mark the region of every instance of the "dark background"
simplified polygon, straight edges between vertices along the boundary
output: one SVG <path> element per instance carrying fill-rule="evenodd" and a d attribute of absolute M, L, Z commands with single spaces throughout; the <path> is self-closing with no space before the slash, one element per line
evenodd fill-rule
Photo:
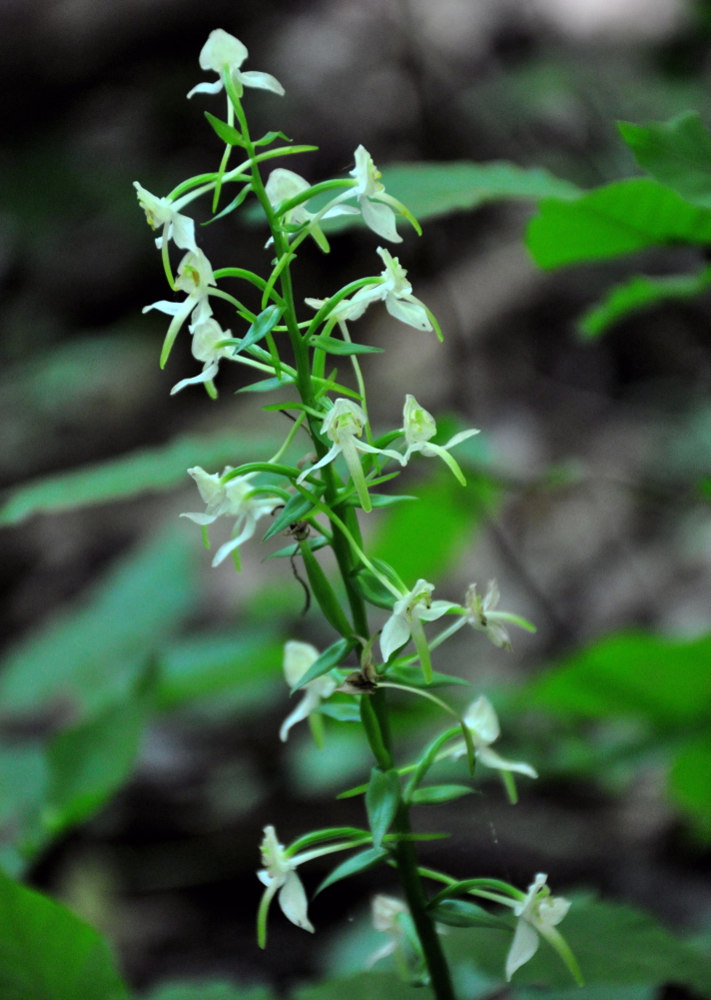
<path fill-rule="evenodd" d="M 183 342 L 162 374 L 156 365 L 166 319 L 141 307 L 167 295 L 159 260 L 132 188 L 134 179 L 161 195 L 190 174 L 215 168 L 220 151 L 201 113 L 222 111 L 222 98 L 183 97 L 203 76 L 197 57 L 210 29 L 221 25 L 249 47 L 248 68 L 274 73 L 287 90 L 284 99 L 252 90 L 248 106 L 254 134 L 274 128 L 321 149 L 293 167 L 315 179 L 351 169 L 354 148 L 362 142 L 378 162 L 510 159 L 521 165 L 543 166 L 588 187 L 635 171 L 631 157 L 616 138 L 614 120 L 658 121 L 691 106 L 708 121 L 709 21 L 705 5 L 661 0 L 632 3 L 362 0 L 196 4 L 164 1 L 4 3 L 0 42 L 4 127 L 0 154 L 3 305 L 0 378 L 1 486 L 170 440 L 177 433 L 259 419 L 233 400 L 228 381 L 215 405 L 196 390 L 169 397 L 169 386 L 194 369 Z M 625 625 L 640 625 L 689 636 L 708 628 L 711 548 L 707 513 L 689 500 L 685 478 L 703 458 L 695 449 L 708 424 L 711 365 L 708 299 L 665 308 L 624 323 L 595 345 L 576 339 L 574 319 L 625 271 L 625 264 L 572 269 L 558 276 L 538 273 L 522 247 L 528 208 L 493 206 L 429 224 L 421 241 L 409 235 L 401 251 L 416 290 L 442 321 L 445 344 L 400 330 L 372 379 L 371 404 L 376 421 L 397 422 L 403 384 L 434 412 L 452 410 L 485 433 L 490 451 L 516 488 L 471 554 L 481 578 L 497 577 L 510 605 L 538 622 L 537 637 L 519 642 L 512 662 L 486 661 L 514 682 L 580 643 Z M 232 726 L 221 724 L 157 730 L 134 783 L 102 817 L 58 845 L 31 875 L 35 884 L 59 894 L 114 936 L 128 977 L 139 986 L 184 973 L 282 980 L 314 971 L 317 948 L 274 915 L 279 944 L 265 959 L 253 945 L 253 915 L 259 891 L 253 872 L 260 825 L 291 809 L 291 836 L 320 821 L 322 803 L 296 795 L 259 742 L 263 725 Z M 525 798 L 514 830 L 493 796 L 490 815 L 474 836 L 477 859 L 522 881 L 543 865 L 563 884 L 583 884 L 650 907 L 662 918 L 697 928 L 711 907 L 707 855 L 684 839 L 652 769 L 617 801 L 589 787 L 541 784 Z M 26 636 L 147 530 L 189 506 L 189 485 L 181 499 L 153 498 L 34 521 L 3 533 L 3 632 L 9 642 Z M 203 803 L 218 763 L 233 762 L 237 787 L 245 758 L 269 797 L 196 834 L 187 820 Z M 372 272 L 372 244 L 360 233 L 344 235 L 330 258 L 309 254 L 300 273 L 301 295 L 322 295 L 354 275 Z M 262 254 L 263 232 L 233 221 L 205 237 L 211 259 L 241 264 Z M 557 463 L 580 463 L 583 485 L 551 496 L 526 490 L 526 483 Z M 681 270 L 695 258 L 682 251 L 648 253 L 640 263 L 653 273 Z M 240 592 L 224 566 L 218 584 L 205 566 L 206 592 L 227 587 L 236 603 Z M 353 884 L 336 902 L 341 912 L 357 905 L 365 886 Z M 325 897 L 314 906 L 315 922 L 332 919 Z M 220 620 L 225 594 L 201 614 Z M 365 335 L 381 336 L 372 320 Z"/>

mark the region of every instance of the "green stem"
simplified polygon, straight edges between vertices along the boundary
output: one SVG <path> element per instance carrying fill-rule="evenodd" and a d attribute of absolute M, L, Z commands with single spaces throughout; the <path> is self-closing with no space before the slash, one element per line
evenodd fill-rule
<path fill-rule="evenodd" d="M 315 394 L 309 363 L 308 337 L 301 336 L 296 312 L 290 269 L 291 258 L 289 242 L 281 227 L 267 196 L 241 104 L 233 93 L 234 108 L 252 167 L 252 185 L 254 193 L 261 205 L 273 236 L 276 259 L 284 262 L 278 273 L 281 298 L 285 306 L 283 320 L 289 335 L 295 363 L 297 384 L 312 439 L 319 458 L 323 457 L 327 449 L 320 436 L 317 417 L 310 410 L 315 410 Z M 393 853 L 409 909 L 420 940 L 436 1000 L 455 1000 L 448 966 L 435 926 L 426 909 L 426 899 L 418 869 L 412 836 L 408 805 L 401 798 L 392 826 L 397 839 Z M 360 541 L 357 521 L 353 509 L 339 501 L 338 480 L 333 468 L 329 464 L 322 471 L 325 486 L 323 504 L 334 512 L 332 546 L 350 607 L 355 634 L 367 641 L 370 635 L 364 598 L 352 583 L 359 560 L 349 539 L 354 536 Z M 386 770 L 394 766 L 391 735 L 384 689 L 378 689 L 371 695 L 363 695 L 369 700 L 362 708 L 368 716 L 369 725 L 364 726 L 377 765 Z"/>

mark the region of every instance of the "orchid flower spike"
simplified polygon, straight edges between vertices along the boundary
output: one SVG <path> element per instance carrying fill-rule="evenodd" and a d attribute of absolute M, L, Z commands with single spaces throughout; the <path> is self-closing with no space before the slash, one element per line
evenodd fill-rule
<path fill-rule="evenodd" d="M 514 912 L 518 920 L 512 943 L 506 959 L 506 978 L 509 982 L 514 972 L 533 957 L 539 947 L 539 935 L 544 936 L 560 955 L 580 983 L 580 973 L 574 958 L 567 945 L 555 928 L 565 917 L 570 907 L 570 903 L 562 897 L 553 897 L 546 883 L 547 874 L 538 873 L 529 888 L 526 896 L 522 901 L 513 905 Z"/>
<path fill-rule="evenodd" d="M 219 548 L 211 565 L 216 568 L 231 552 L 236 554 L 238 547 L 254 535 L 257 520 L 270 513 L 283 502 L 281 498 L 255 495 L 255 488 L 251 481 L 255 473 L 224 479 L 232 470 L 228 465 L 221 474 L 210 474 L 197 465 L 187 470 L 195 482 L 206 507 L 205 513 L 184 513 L 180 515 L 204 527 L 210 525 L 222 515 L 236 517 L 231 539 Z"/>
<path fill-rule="evenodd" d="M 320 226 L 321 220 L 341 215 L 357 214 L 357 209 L 350 206 L 336 205 L 316 213 L 309 212 L 304 202 L 284 212 L 283 224 L 290 231 L 296 232 L 305 227 L 323 252 L 329 252 L 329 244 Z M 271 171 L 265 187 L 266 194 L 273 208 L 278 209 L 280 205 L 308 191 L 312 187 L 303 177 L 288 169 L 279 167 Z"/>
<path fill-rule="evenodd" d="M 279 736 L 282 742 L 286 742 L 289 731 L 295 724 L 309 717 L 318 707 L 321 701 L 329 697 L 336 688 L 338 681 L 326 674 L 304 685 L 302 699 L 281 725 Z M 284 649 L 283 669 L 287 683 L 292 688 L 299 682 L 319 656 L 318 650 L 311 644 L 295 641 L 288 641 Z"/>
<path fill-rule="evenodd" d="M 266 941 L 266 914 L 272 898 L 278 893 L 278 901 L 283 914 L 296 926 L 313 933 L 314 929 L 307 916 L 307 899 L 303 885 L 295 870 L 299 862 L 298 858 L 293 859 L 288 857 L 283 845 L 278 842 L 274 826 L 269 825 L 264 828 L 264 835 L 261 845 L 261 857 L 264 868 L 257 873 L 258 878 L 266 888 L 260 905 L 261 935 L 260 944 L 263 948 Z"/>
<path fill-rule="evenodd" d="M 168 198 L 159 198 L 148 191 L 136 180 L 134 184 L 140 206 L 144 211 L 148 222 L 153 230 L 161 230 L 155 241 L 158 249 L 162 249 L 165 243 L 172 239 L 178 248 L 191 251 L 197 253 L 198 249 L 195 240 L 195 224 L 193 219 L 180 213 L 175 207 L 175 203 Z"/>
<path fill-rule="evenodd" d="M 217 94 L 224 88 L 224 72 L 229 73 L 238 97 L 242 97 L 244 86 L 272 91 L 280 96 L 284 96 L 284 87 L 270 74 L 259 72 L 241 72 L 240 67 L 248 55 L 248 49 L 238 39 L 221 29 L 216 29 L 211 32 L 200 53 L 199 62 L 204 71 L 214 70 L 218 75 L 218 80 L 212 83 L 203 82 L 193 87 L 186 97 L 191 98 L 195 93 Z"/>
<path fill-rule="evenodd" d="M 469 438 L 479 433 L 478 429 L 470 429 L 457 433 L 444 445 L 436 445 L 429 440 L 436 434 L 436 422 L 432 415 L 419 404 L 413 395 L 407 393 L 403 411 L 403 431 L 407 447 L 401 459 L 402 464 L 406 465 L 411 455 L 416 452 L 428 457 L 438 456 L 444 461 L 461 484 L 466 486 L 466 481 L 459 465 L 449 453 L 449 450 Z"/>
<path fill-rule="evenodd" d="M 476 757 L 482 764 L 502 772 L 517 772 L 532 778 L 537 778 L 537 773 L 534 768 L 523 762 L 515 762 L 504 759 L 491 749 L 491 744 L 497 740 L 500 734 L 499 720 L 493 707 L 485 696 L 480 696 L 469 707 L 464 715 L 463 720 L 471 735 Z M 454 745 L 442 755 L 456 759 L 466 754 L 466 744 L 462 741 Z"/>
<path fill-rule="evenodd" d="M 196 324 L 191 324 L 190 328 L 192 335 L 192 353 L 196 360 L 203 362 L 203 368 L 200 374 L 190 378 L 186 378 L 175 384 L 171 390 L 171 396 L 189 385 L 204 383 L 209 394 L 214 398 L 217 394 L 212 381 L 218 371 L 220 360 L 225 357 L 230 357 L 229 348 L 219 346 L 220 342 L 231 337 L 231 332 L 222 329 L 214 318 L 209 317 Z"/>
<path fill-rule="evenodd" d="M 335 460 L 338 455 L 342 454 L 356 489 L 363 510 L 368 513 L 372 507 L 368 493 L 365 477 L 358 453 L 380 454 L 399 461 L 399 453 L 377 448 L 359 439 L 367 422 L 365 411 L 353 401 L 343 398 L 337 398 L 323 420 L 321 431 L 333 444 L 327 453 L 316 463 L 303 471 L 296 481 L 298 485 L 311 473 Z"/>
<path fill-rule="evenodd" d="M 211 264 L 203 252 L 199 249 L 187 253 L 180 262 L 175 283 L 175 290 L 187 293 L 186 299 L 180 303 L 162 300 L 144 307 L 142 313 L 155 309 L 173 317 L 165 337 L 160 360 L 161 369 L 165 365 L 178 332 L 190 315 L 193 326 L 202 323 L 213 314 L 209 302 L 209 289 L 216 286 L 216 282 Z"/>

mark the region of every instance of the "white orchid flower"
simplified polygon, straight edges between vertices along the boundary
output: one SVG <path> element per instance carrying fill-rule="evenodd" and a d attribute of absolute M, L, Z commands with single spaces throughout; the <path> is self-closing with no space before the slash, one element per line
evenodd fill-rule
<path fill-rule="evenodd" d="M 394 604 L 392 614 L 383 627 L 380 637 L 380 646 L 383 662 L 387 663 L 391 656 L 412 638 L 417 650 L 426 680 L 431 680 L 431 665 L 428 646 L 422 623 L 439 619 L 451 609 L 457 609 L 461 614 L 461 608 L 452 602 L 441 600 L 432 600 L 434 585 L 420 578 L 412 590 L 404 593 Z"/>
<path fill-rule="evenodd" d="M 287 740 L 289 731 L 295 724 L 309 717 L 318 707 L 321 701 L 329 697 L 336 688 L 338 681 L 326 674 L 304 685 L 302 699 L 281 725 L 279 736 L 283 743 Z M 290 641 L 285 644 L 283 666 L 287 684 L 292 688 L 297 684 L 320 655 L 318 651 L 313 645 L 297 641 Z"/>
<path fill-rule="evenodd" d="M 337 398 L 323 420 L 321 431 L 333 444 L 327 453 L 316 463 L 303 471 L 297 480 L 297 484 L 302 482 L 311 473 L 335 460 L 339 454 L 343 455 L 364 511 L 369 512 L 372 507 L 362 466 L 358 453 L 366 453 L 379 454 L 399 460 L 399 456 L 397 452 L 377 448 L 359 439 L 367 422 L 366 414 L 362 407 L 350 400 L 343 398 Z"/>
<path fill-rule="evenodd" d="M 298 856 L 294 858 L 288 857 L 282 844 L 278 842 L 274 826 L 269 825 L 264 828 L 264 835 L 261 845 L 261 857 L 264 868 L 257 873 L 259 879 L 266 888 L 259 911 L 266 911 L 272 899 L 277 892 L 280 907 L 287 919 L 297 926 L 312 933 L 314 929 L 307 916 L 307 899 L 303 885 L 295 870 L 299 862 Z"/>
<path fill-rule="evenodd" d="M 222 341 L 231 337 L 231 331 L 224 331 L 213 317 L 209 317 L 196 324 L 191 324 L 192 342 L 191 348 L 193 356 L 196 360 L 204 362 L 202 372 L 196 376 L 183 379 L 171 388 L 171 396 L 189 385 L 205 383 L 211 395 L 216 396 L 215 388 L 211 389 L 212 380 L 219 370 L 219 363 L 222 358 L 229 357 L 229 348 L 216 346 Z"/>
<path fill-rule="evenodd" d="M 216 567 L 242 544 L 254 535 L 257 521 L 262 517 L 273 512 L 282 502 L 281 498 L 253 494 L 255 487 L 251 481 L 255 473 L 234 477 L 225 481 L 224 477 L 231 471 L 231 467 L 226 467 L 221 474 L 210 474 L 197 465 L 187 470 L 195 482 L 206 507 L 205 513 L 184 513 L 180 515 L 204 527 L 211 524 L 221 516 L 231 516 L 236 518 L 231 539 L 219 548 L 212 562 L 212 566 Z"/>
<path fill-rule="evenodd" d="M 349 299 L 338 304 L 331 315 L 338 319 L 357 319 L 372 302 L 383 301 L 388 312 L 397 320 L 422 331 L 429 331 L 433 329 L 426 306 L 412 294 L 412 287 L 407 278 L 407 272 L 400 264 L 399 260 L 391 255 L 385 248 L 378 247 L 377 252 L 385 265 L 380 282 L 364 286 Z"/>
<path fill-rule="evenodd" d="M 325 252 L 329 252 L 329 244 L 320 226 L 321 220 L 348 214 L 357 214 L 357 209 L 351 206 L 335 205 L 313 214 L 303 203 L 293 207 L 285 213 L 283 221 L 286 226 L 296 230 L 305 226 L 319 247 Z M 271 171 L 265 187 L 266 193 L 272 207 L 276 209 L 282 204 L 302 194 L 312 186 L 303 177 L 288 169 L 279 167 Z M 270 239 L 267 245 L 274 241 Z"/>
<path fill-rule="evenodd" d="M 467 589 L 465 597 L 465 605 L 468 612 L 466 621 L 475 629 L 485 632 L 493 644 L 499 648 L 511 650 L 512 646 L 508 632 L 501 622 L 502 620 L 520 623 L 522 619 L 504 612 L 498 612 L 494 610 L 498 604 L 500 597 L 499 589 L 496 581 L 491 579 L 483 599 L 478 592 L 476 583 L 472 583 Z"/>
<path fill-rule="evenodd" d="M 234 84 L 238 97 L 242 96 L 244 86 L 272 91 L 282 97 L 285 93 L 281 83 L 269 74 L 260 72 L 241 72 L 240 67 L 248 55 L 248 49 L 238 39 L 221 29 L 216 29 L 211 32 L 200 53 L 199 64 L 204 71 L 214 70 L 218 75 L 218 80 L 212 83 L 199 83 L 187 94 L 188 99 L 196 93 L 218 94 L 224 87 L 223 72 L 228 71 Z"/>
<path fill-rule="evenodd" d="M 203 252 L 199 249 L 187 253 L 180 262 L 175 283 L 175 290 L 186 292 L 186 299 L 179 303 L 163 300 L 151 304 L 143 308 L 143 314 L 153 309 L 173 317 L 166 334 L 161 354 L 160 365 L 164 367 L 178 332 L 189 316 L 193 325 L 201 324 L 213 314 L 209 302 L 209 289 L 216 286 L 216 282 L 211 264 Z"/>
<path fill-rule="evenodd" d="M 195 224 L 193 219 L 180 213 L 177 209 L 175 203 L 166 197 L 160 198 L 154 195 L 142 186 L 139 182 L 135 181 L 134 186 L 137 192 L 138 201 L 146 216 L 148 223 L 154 231 L 160 229 L 160 234 L 156 239 L 156 246 L 161 250 L 167 241 L 172 240 L 178 248 L 192 251 L 196 253 L 198 249 L 195 240 Z"/>
<path fill-rule="evenodd" d="M 407 393 L 403 411 L 403 431 L 407 447 L 401 461 L 404 466 L 413 453 L 418 452 L 427 457 L 440 457 L 447 465 L 461 484 L 466 485 L 465 478 L 458 464 L 450 454 L 449 450 L 469 438 L 479 433 L 479 429 L 470 429 L 457 433 L 444 445 L 436 445 L 429 440 L 436 434 L 436 422 L 433 416 L 419 404 L 413 395 Z"/>
<path fill-rule="evenodd" d="M 409 909 L 405 903 L 397 898 L 378 893 L 373 899 L 371 908 L 373 925 L 376 931 L 387 934 L 390 939 L 368 959 L 367 968 L 396 951 L 401 945 L 403 934 L 402 926 L 398 918 L 404 914 L 409 914 Z"/>
<path fill-rule="evenodd" d="M 500 734 L 499 720 L 493 707 L 485 696 L 479 696 L 469 707 L 462 719 L 470 732 L 477 759 L 484 765 L 502 772 L 517 772 L 532 778 L 537 778 L 537 773 L 534 768 L 523 762 L 515 762 L 504 759 L 491 749 L 491 744 L 497 740 Z M 466 746 L 463 741 L 454 745 L 442 755 L 456 759 L 467 754 Z"/>
<path fill-rule="evenodd" d="M 506 978 L 509 982 L 514 972 L 533 957 L 539 947 L 539 935 L 543 936 L 558 952 L 577 978 L 581 975 L 567 945 L 555 928 L 565 917 L 570 907 L 570 903 L 565 898 L 552 896 L 546 884 L 547 874 L 538 873 L 529 888 L 526 897 L 520 902 L 511 904 L 518 920 L 512 943 L 506 959 Z"/>

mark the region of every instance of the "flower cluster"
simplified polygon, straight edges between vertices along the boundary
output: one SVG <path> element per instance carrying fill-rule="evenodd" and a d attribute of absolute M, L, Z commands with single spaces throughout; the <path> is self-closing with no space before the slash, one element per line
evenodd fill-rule
<path fill-rule="evenodd" d="M 207 115 L 225 148 L 218 171 L 188 179 L 166 197 L 157 197 L 135 181 L 137 199 L 153 232 L 175 300 L 161 300 L 144 307 L 170 316 L 160 359 L 163 368 L 182 327 L 189 328 L 191 353 L 201 369 L 173 385 L 171 394 L 197 384 L 216 397 L 214 381 L 224 360 L 239 363 L 258 379 L 247 388 L 262 392 L 289 386 L 288 400 L 264 408 L 285 411 L 292 425 L 273 458 L 211 473 L 197 465 L 188 469 L 206 509 L 181 514 L 201 527 L 207 545 L 207 528 L 223 517 L 232 520 L 230 537 L 218 547 L 211 564 L 217 567 L 230 555 L 239 569 L 239 548 L 256 534 L 258 521 L 282 509 L 265 536 L 285 531 L 292 542 L 274 555 L 289 558 L 293 572 L 339 637 L 322 653 L 308 642 L 290 641 L 284 646 L 283 669 L 287 684 L 299 698 L 278 729 L 285 744 L 293 727 L 307 719 L 317 742 L 325 716 L 361 723 L 376 764 L 367 783 L 346 794 L 364 794 L 369 829 L 341 827 L 312 831 L 285 847 L 272 824 L 264 827 L 258 877 L 264 888 L 257 916 L 257 942 L 264 947 L 269 908 L 274 898 L 291 924 L 312 933 L 307 898 L 298 870 L 305 862 L 337 851 L 358 850 L 326 879 L 333 882 L 385 860 L 400 870 L 409 905 L 382 894 L 373 901 L 374 924 L 389 940 L 371 961 L 393 953 L 408 975 L 423 983 L 443 963 L 434 934 L 422 932 L 428 920 L 446 918 L 447 908 L 427 910 L 422 892 L 412 890 L 421 876 L 445 883 L 442 900 L 470 893 L 512 909 L 516 922 L 505 968 L 507 980 L 534 954 L 543 936 L 579 979 L 576 962 L 556 928 L 568 910 L 568 901 L 551 896 L 544 874 L 537 875 L 526 893 L 492 878 L 458 881 L 416 865 L 408 809 L 422 802 L 445 802 L 471 791 L 470 786 L 420 784 L 434 762 L 466 756 L 473 772 L 474 759 L 500 773 L 512 799 L 513 773 L 537 777 L 530 764 L 501 757 L 492 747 L 501 734 L 498 718 L 486 696 L 475 699 L 462 717 L 427 689 L 436 681 L 453 680 L 433 673 L 430 653 L 465 624 L 485 634 L 497 648 L 511 649 L 508 625 L 532 628 L 522 617 L 498 610 L 499 590 L 494 580 L 483 595 L 471 583 L 461 604 L 434 598 L 434 584 L 420 577 L 410 589 L 392 567 L 364 552 L 357 512 L 404 500 L 399 496 L 375 496 L 372 491 L 403 470 L 415 456 L 440 459 L 462 485 L 466 478 L 451 451 L 480 432 L 472 427 L 437 444 L 437 421 L 410 392 L 405 396 L 401 426 L 376 439 L 369 424 L 365 387 L 358 357 L 370 348 L 351 341 L 349 326 L 377 304 L 404 326 L 442 336 L 434 314 L 414 292 L 405 267 L 383 245 L 376 248 L 382 267 L 377 275 L 356 279 L 328 297 L 304 299 L 316 312 L 310 321 L 299 318 L 290 270 L 300 244 L 309 238 L 329 253 L 328 220 L 356 216 L 381 240 L 401 244 L 400 220 L 422 230 L 405 205 L 388 193 L 369 152 L 359 144 L 349 175 L 313 184 L 290 169 L 274 165 L 265 181 L 261 172 L 266 162 L 315 147 L 295 147 L 280 131 L 252 140 L 241 100 L 247 87 L 284 95 L 282 84 L 269 73 L 242 70 L 249 51 L 238 39 L 219 28 L 211 32 L 199 55 L 200 68 L 217 79 L 196 84 L 186 96 L 226 94 L 226 121 Z M 204 194 L 211 194 L 216 218 L 236 210 L 249 196 L 259 202 L 271 232 L 265 245 L 273 268 L 267 278 L 245 267 L 214 268 L 197 242 L 196 222 L 185 213 L 187 205 Z M 436 736 L 414 764 L 398 768 L 390 737 L 384 686 L 423 696 L 457 718 L 458 726 Z M 330 545 L 341 579 L 336 587 L 321 565 L 319 548 Z M 213 313 L 213 306 L 235 309 L 229 325 L 247 323 L 247 333 L 233 335 Z M 325 361 L 329 355 L 348 358 L 356 390 Z M 370 631 L 366 604 L 390 610 L 380 630 Z M 217 285 L 219 279 L 249 285 L 244 301 Z M 292 455 L 306 430 L 316 455 Z M 216 216 L 224 188 L 237 184 L 237 194 Z M 412 662 L 419 662 L 423 679 L 401 683 Z M 361 672 L 348 672 L 347 658 L 357 652 Z M 239 167 L 226 168 L 236 149 L 245 157 Z M 430 642 L 424 629 L 447 617 Z M 171 246 L 183 254 L 173 278 Z"/>

